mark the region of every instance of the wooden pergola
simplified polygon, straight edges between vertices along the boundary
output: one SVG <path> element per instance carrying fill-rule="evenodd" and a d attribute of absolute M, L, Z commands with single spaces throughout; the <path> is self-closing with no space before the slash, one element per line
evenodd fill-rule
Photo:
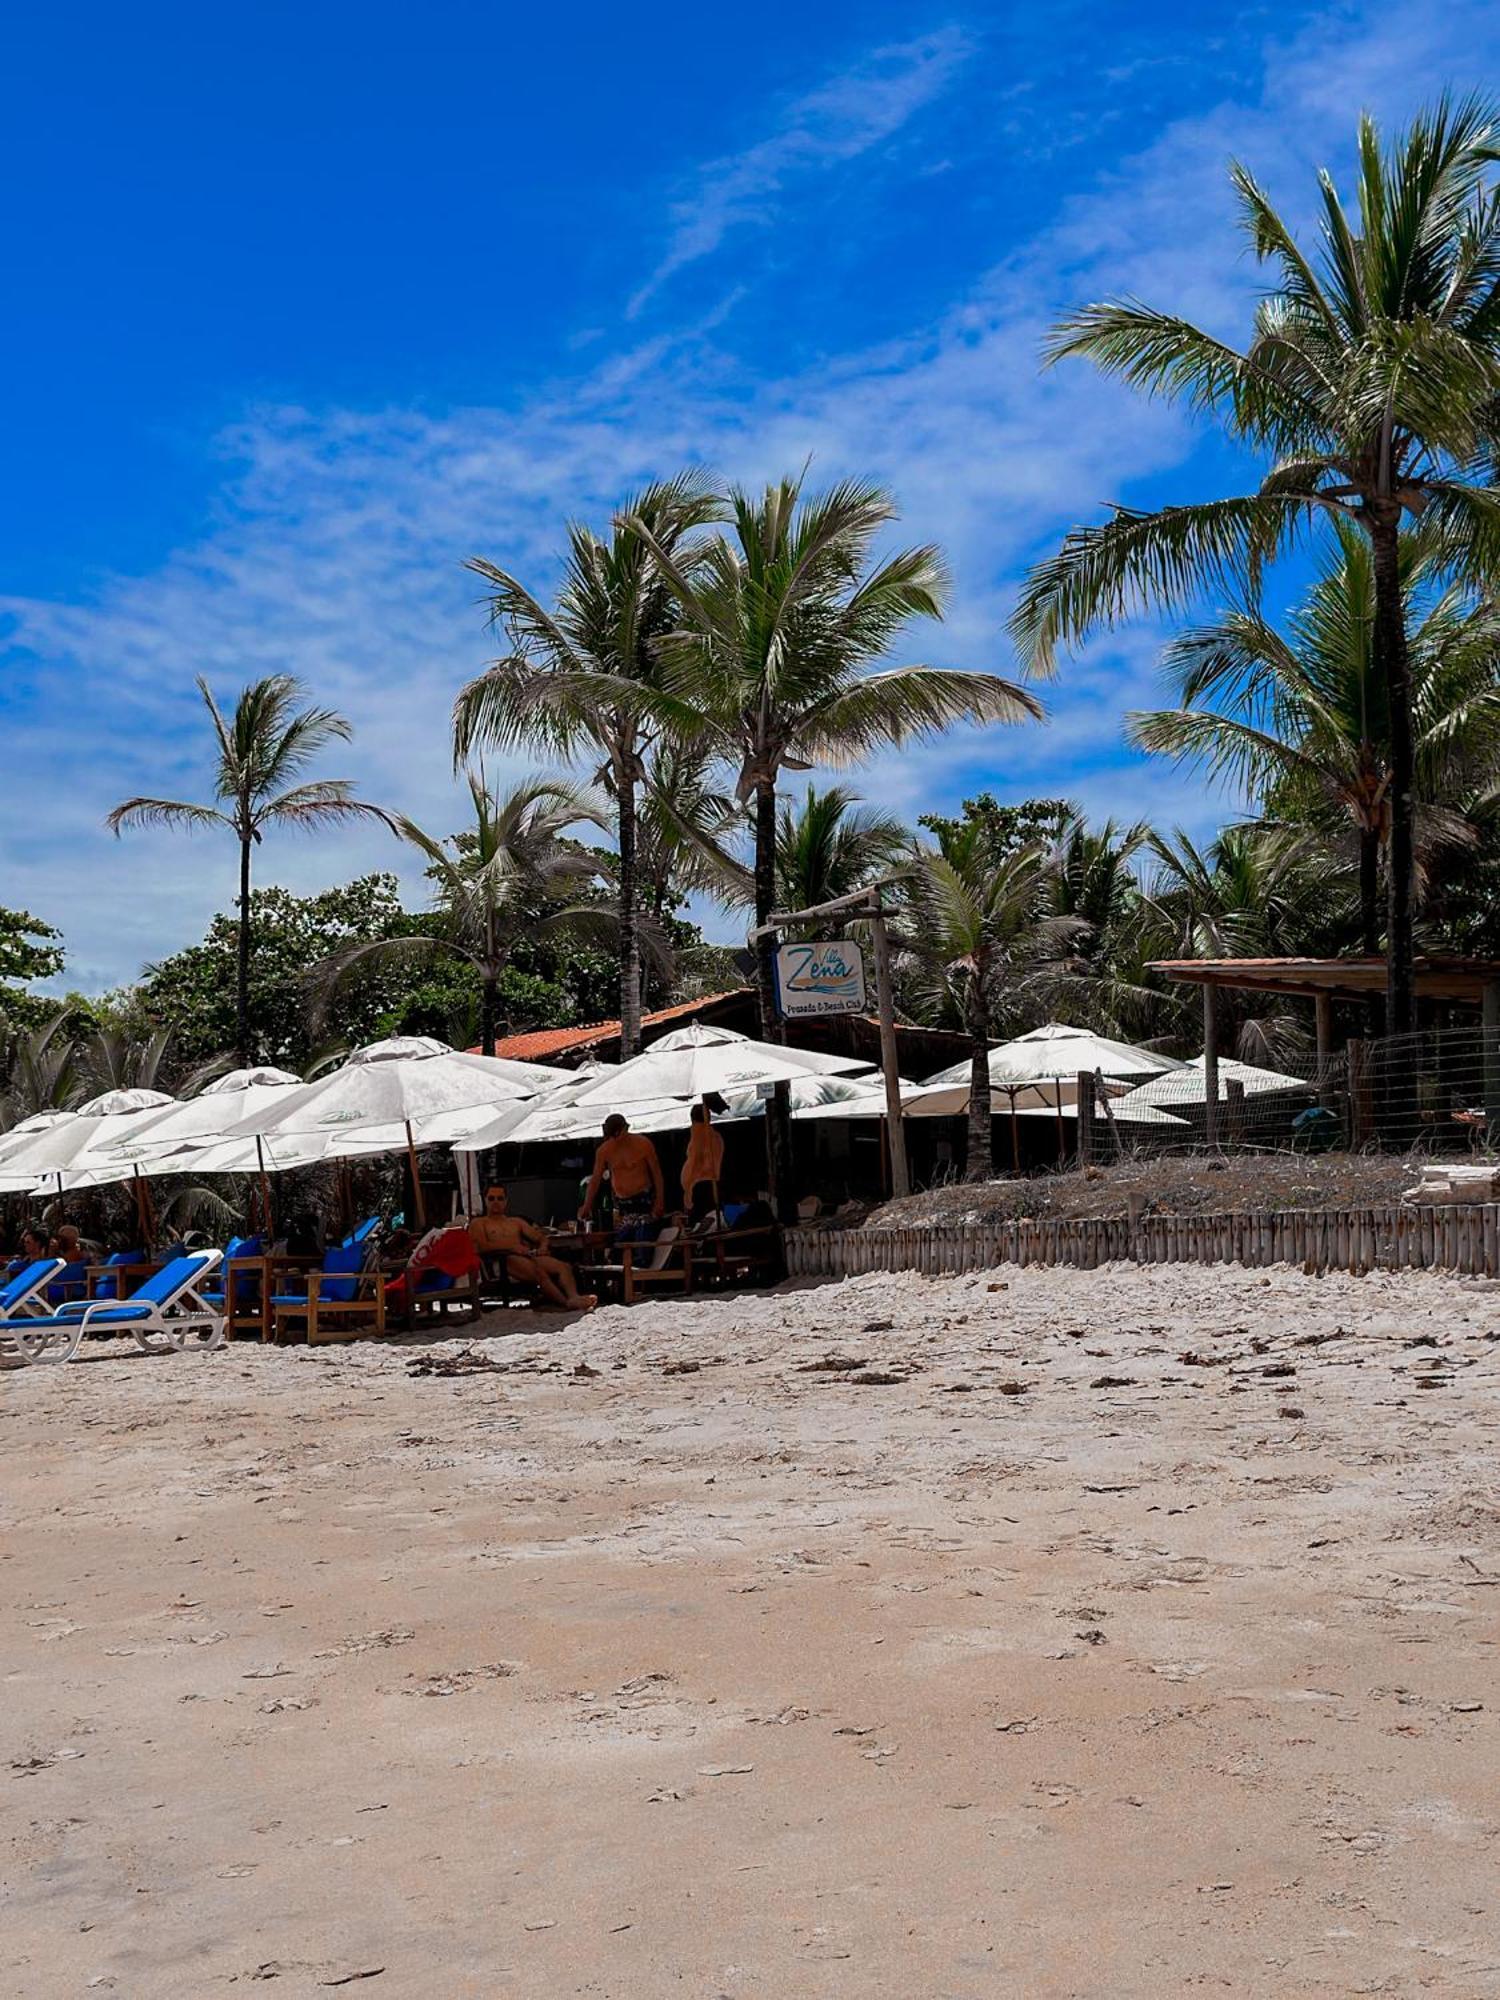
<path fill-rule="evenodd" d="M 1205 1082 L 1209 1142 L 1214 1143 L 1217 1125 L 1217 994 L 1222 990 L 1265 993 L 1294 998 L 1310 998 L 1314 1004 L 1319 1070 L 1332 1059 L 1332 1007 L 1335 999 L 1363 999 L 1385 992 L 1388 970 L 1382 957 L 1195 959 L 1154 962 L 1149 968 L 1176 982 L 1200 986 L 1203 994 Z M 1416 997 L 1471 1007 L 1479 1011 L 1488 1049 L 1491 1035 L 1500 1034 L 1500 959 L 1431 955 L 1414 961 Z M 1500 1095 L 1499 1085 L 1486 1091 L 1487 1100 Z"/>

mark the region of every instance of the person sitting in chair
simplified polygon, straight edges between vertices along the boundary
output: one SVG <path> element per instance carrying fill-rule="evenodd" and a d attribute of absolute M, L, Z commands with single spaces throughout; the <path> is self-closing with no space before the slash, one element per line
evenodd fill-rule
<path fill-rule="evenodd" d="M 502 1259 L 506 1275 L 518 1283 L 534 1287 L 553 1305 L 576 1311 L 591 1311 L 598 1303 L 596 1295 L 579 1293 L 571 1266 L 548 1253 L 548 1234 L 532 1223 L 509 1214 L 507 1189 L 496 1184 L 485 1191 L 485 1215 L 470 1220 L 469 1235 L 480 1256 Z"/>
<path fill-rule="evenodd" d="M 663 1178 L 657 1152 L 649 1137 L 632 1133 L 624 1116 L 615 1112 L 604 1121 L 602 1142 L 597 1150 L 593 1169 L 579 1217 L 588 1221 L 605 1175 L 609 1175 L 617 1236 L 639 1240 L 654 1236 L 664 1210 Z"/>

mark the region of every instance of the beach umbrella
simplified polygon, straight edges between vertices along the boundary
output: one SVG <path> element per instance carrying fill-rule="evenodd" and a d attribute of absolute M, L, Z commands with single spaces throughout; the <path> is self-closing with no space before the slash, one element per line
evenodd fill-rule
<path fill-rule="evenodd" d="M 87 1102 L 74 1113 L 48 1114 L 27 1123 L 33 1128 L 21 1145 L 7 1151 L 0 1165 L 7 1183 L 34 1186 L 55 1180 L 70 1171 L 110 1165 L 109 1147 L 127 1138 L 152 1115 L 176 1103 L 164 1093 L 145 1089 L 112 1090 Z"/>
<path fill-rule="evenodd" d="M 72 1109 L 57 1109 L 34 1114 L 0 1135 L 0 1191 L 8 1191 L 12 1185 L 7 1177 L 7 1163 L 11 1156 L 19 1153 L 37 1136 L 78 1117 L 79 1113 Z M 20 1178 L 14 1185 L 19 1188 L 29 1186 L 23 1171 Z"/>
<path fill-rule="evenodd" d="M 324 1158 L 355 1157 L 363 1153 L 406 1150 L 410 1159 L 418 1223 L 426 1221 L 415 1154 L 418 1144 L 449 1142 L 466 1121 L 453 1114 L 473 1114 L 543 1095 L 564 1073 L 545 1066 L 465 1054 L 431 1038 L 398 1035 L 356 1050 L 341 1067 L 248 1116 L 227 1131 L 227 1138 L 322 1139 Z"/>
<path fill-rule="evenodd" d="M 1132 1090 L 1129 1101 L 1133 1104 L 1151 1104 L 1172 1109 L 1206 1104 L 1207 1092 L 1204 1058 L 1200 1055 L 1171 1073 Z M 1247 1098 L 1294 1092 L 1314 1094 L 1316 1086 L 1306 1079 L 1273 1071 L 1221 1056 L 1218 1060 L 1218 1098 L 1221 1103 L 1227 1100 L 1227 1085 L 1231 1080 L 1242 1084 Z"/>
<path fill-rule="evenodd" d="M 794 1079 L 788 1086 L 791 1116 L 799 1121 L 834 1121 L 884 1117 L 888 1114 L 884 1078 L 819 1075 Z M 764 1116 L 766 1099 L 758 1096 L 739 1095 L 728 1098 L 724 1122 Z M 903 1080 L 899 1084 L 904 1110 L 920 1087 Z"/>
<path fill-rule="evenodd" d="M 988 1066 L 992 1083 L 998 1086 L 1043 1083 L 1058 1079 L 1074 1080 L 1080 1072 L 1097 1072 L 1107 1079 L 1142 1080 L 1184 1067 L 1178 1060 L 1057 1023 L 1048 1024 L 994 1047 L 989 1051 Z M 926 1080 L 926 1088 L 969 1084 L 970 1065 L 967 1058 Z"/>
<path fill-rule="evenodd" d="M 868 1062 L 755 1041 L 726 1029 L 696 1023 L 661 1037 L 639 1056 L 619 1066 L 613 1074 L 599 1079 L 574 1100 L 580 1106 L 628 1110 L 635 1103 L 666 1098 L 693 1100 L 710 1094 L 743 1095 L 762 1082 L 790 1081 L 800 1076 L 870 1069 Z"/>

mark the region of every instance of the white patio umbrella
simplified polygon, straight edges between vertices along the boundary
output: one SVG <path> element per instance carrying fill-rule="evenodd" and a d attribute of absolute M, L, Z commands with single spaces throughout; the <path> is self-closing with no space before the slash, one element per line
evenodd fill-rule
<path fill-rule="evenodd" d="M 642 1053 L 584 1091 L 574 1101 L 579 1105 L 615 1109 L 658 1098 L 698 1099 L 708 1094 L 743 1094 L 763 1082 L 791 1081 L 799 1076 L 869 1070 L 868 1062 L 759 1042 L 725 1029 L 696 1023 L 663 1036 Z"/>
<path fill-rule="evenodd" d="M 466 1123 L 453 1114 L 472 1114 L 544 1095 L 562 1073 L 544 1066 L 464 1054 L 428 1037 L 391 1037 L 354 1052 L 341 1067 L 242 1120 L 228 1131 L 227 1138 L 322 1139 L 324 1157 L 334 1158 L 405 1149 L 411 1160 L 419 1223 L 425 1220 L 416 1165 L 416 1146 L 450 1140 Z"/>
<path fill-rule="evenodd" d="M 1081 1071 L 1098 1072 L 1107 1079 L 1132 1080 L 1152 1077 L 1184 1067 L 1178 1060 L 1058 1023 L 1050 1023 L 990 1049 L 988 1064 L 992 1083 L 999 1085 L 1042 1083 L 1057 1079 L 1074 1080 Z M 966 1058 L 925 1081 L 927 1088 L 968 1083 L 971 1066 Z"/>
<path fill-rule="evenodd" d="M 210 1083 L 194 1098 L 176 1101 L 140 1121 L 129 1133 L 105 1146 L 91 1145 L 90 1158 L 98 1164 L 77 1166 L 67 1174 L 65 1185 L 69 1187 L 103 1185 L 113 1180 L 202 1170 L 201 1153 L 222 1143 L 228 1130 L 252 1111 L 277 1101 L 302 1081 L 290 1072 L 268 1067 L 232 1071 Z M 246 1171 L 256 1171 L 257 1162 L 253 1155 Z"/>
<path fill-rule="evenodd" d="M 34 1128 L 22 1144 L 7 1152 L 1 1165 L 7 1185 L 36 1187 L 51 1182 L 61 1187 L 61 1177 L 71 1171 L 112 1165 L 108 1148 L 131 1135 L 141 1124 L 176 1102 L 164 1093 L 145 1089 L 111 1090 L 89 1101 L 72 1114 L 48 1114 L 28 1123 Z"/>
<path fill-rule="evenodd" d="M 791 1116 L 799 1121 L 834 1121 L 886 1117 L 887 1109 L 884 1078 L 825 1075 L 796 1079 L 789 1084 Z M 738 1095 L 727 1100 L 728 1109 L 719 1123 L 764 1116 L 765 1098 Z M 902 1079 L 899 1084 L 904 1109 L 916 1094 L 919 1087 Z"/>
<path fill-rule="evenodd" d="M 9 1181 L 7 1163 L 11 1156 L 19 1153 L 37 1136 L 78 1117 L 79 1113 L 72 1109 L 57 1109 L 34 1114 L 0 1135 L 0 1192 L 24 1188 L 30 1185 L 23 1172 L 15 1183 Z"/>
<path fill-rule="evenodd" d="M 1205 1104 L 1207 1094 L 1204 1058 L 1200 1055 L 1173 1072 L 1141 1086 L 1130 1093 L 1130 1104 L 1155 1105 L 1171 1109 Z M 1227 1084 L 1233 1080 L 1243 1085 L 1247 1097 L 1296 1092 L 1313 1095 L 1316 1087 L 1309 1080 L 1269 1070 L 1221 1056 L 1218 1060 L 1218 1096 L 1221 1103 L 1227 1100 Z"/>

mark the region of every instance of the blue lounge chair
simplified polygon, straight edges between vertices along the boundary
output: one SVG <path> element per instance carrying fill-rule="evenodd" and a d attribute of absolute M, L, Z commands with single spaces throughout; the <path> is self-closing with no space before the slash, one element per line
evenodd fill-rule
<path fill-rule="evenodd" d="M 98 1300 L 74 1301 L 41 1318 L 13 1317 L 0 1322 L 0 1336 L 27 1362 L 64 1362 L 74 1358 L 86 1332 L 129 1330 L 142 1350 L 156 1353 L 182 1351 L 190 1346 L 207 1350 L 223 1345 L 225 1318 L 204 1299 L 200 1285 L 220 1262 L 222 1253 L 215 1249 L 189 1253 L 166 1264 L 125 1301 Z"/>
<path fill-rule="evenodd" d="M 0 1329 L 10 1322 L 45 1317 L 48 1310 L 44 1296 L 47 1285 L 64 1267 L 64 1260 L 56 1257 L 33 1260 L 0 1287 Z M 0 1353 L 7 1359 L 16 1359 L 10 1334 L 0 1334 Z"/>

